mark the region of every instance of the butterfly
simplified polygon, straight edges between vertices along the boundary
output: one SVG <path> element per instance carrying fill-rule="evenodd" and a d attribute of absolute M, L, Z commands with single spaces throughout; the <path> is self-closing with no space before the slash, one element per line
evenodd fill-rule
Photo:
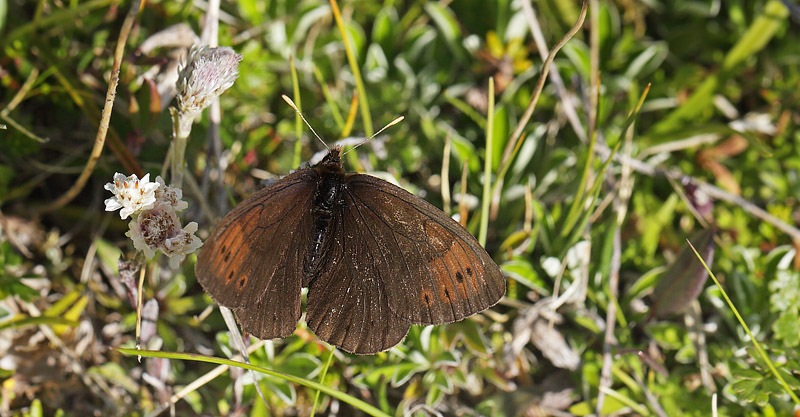
<path fill-rule="evenodd" d="M 372 354 L 389 349 L 402 341 L 412 324 L 433 325 L 456 322 L 495 305 L 505 293 L 505 279 L 500 269 L 476 239 L 462 226 L 433 205 L 395 185 L 370 175 L 344 172 L 340 148 L 332 147 L 320 162 L 281 178 L 247 198 L 226 215 L 202 248 L 195 268 L 198 281 L 217 303 L 233 310 L 243 330 L 262 339 L 282 338 L 292 334 L 301 316 L 301 288 L 308 287 L 306 321 L 309 329 L 320 339 L 347 352 L 358 354 Z"/>

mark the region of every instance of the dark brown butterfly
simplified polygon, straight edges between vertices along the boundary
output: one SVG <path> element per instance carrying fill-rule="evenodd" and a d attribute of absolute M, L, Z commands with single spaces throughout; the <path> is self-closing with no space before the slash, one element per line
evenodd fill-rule
<path fill-rule="evenodd" d="M 244 200 L 225 217 L 201 250 L 196 267 L 197 280 L 216 302 L 233 310 L 244 330 L 262 339 L 285 337 L 292 334 L 301 315 L 301 287 L 308 287 L 306 319 L 309 328 L 321 339 L 348 352 L 359 354 L 373 354 L 393 347 L 403 339 L 412 324 L 436 325 L 457 321 L 482 311 L 497 303 L 505 291 L 505 280 L 499 268 L 472 235 L 459 224 L 428 202 L 392 184 L 372 176 L 344 172 L 339 148 L 333 147 L 319 164 L 295 172 L 275 182 Z"/>

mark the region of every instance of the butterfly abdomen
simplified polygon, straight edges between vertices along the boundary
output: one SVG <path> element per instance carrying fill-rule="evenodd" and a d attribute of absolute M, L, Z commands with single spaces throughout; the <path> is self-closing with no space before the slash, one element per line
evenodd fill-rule
<path fill-rule="evenodd" d="M 330 246 L 327 242 L 330 235 L 329 231 L 336 207 L 341 199 L 341 192 L 343 184 L 343 176 L 337 172 L 329 172 L 321 169 L 317 172 L 321 175 L 314 197 L 314 202 L 312 210 L 313 225 L 311 237 L 312 237 L 304 268 L 304 273 L 310 283 L 319 272 L 320 260 L 324 258 L 326 249 Z"/>

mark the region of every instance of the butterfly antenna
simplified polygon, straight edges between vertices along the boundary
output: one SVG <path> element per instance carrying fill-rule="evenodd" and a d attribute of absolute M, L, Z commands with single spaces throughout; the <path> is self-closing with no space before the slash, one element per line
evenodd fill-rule
<path fill-rule="evenodd" d="M 404 120 L 404 116 L 400 116 L 395 119 L 382 128 L 377 132 L 365 140 L 349 149 L 341 155 L 343 156 L 367 142 L 377 136 L 385 130 L 390 127 Z"/>
<path fill-rule="evenodd" d="M 286 95 L 281 95 L 282 99 L 293 108 L 307 126 L 318 140 L 328 149 L 330 149 L 326 142 L 320 137 L 309 123 L 304 117 L 298 108 L 292 100 Z"/>

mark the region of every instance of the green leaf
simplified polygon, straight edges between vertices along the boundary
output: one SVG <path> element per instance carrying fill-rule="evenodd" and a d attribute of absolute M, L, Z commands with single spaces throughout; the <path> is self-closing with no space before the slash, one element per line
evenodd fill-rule
<path fill-rule="evenodd" d="M 237 2 L 241 16 L 248 20 L 251 26 L 255 27 L 262 23 L 266 14 L 266 2 L 253 0 L 241 0 Z"/>
<path fill-rule="evenodd" d="M 445 396 L 445 392 L 441 390 L 438 386 L 434 385 L 428 390 L 426 398 L 426 404 L 433 407 L 439 403 Z"/>
<path fill-rule="evenodd" d="M 515 257 L 514 259 L 503 263 L 501 268 L 505 275 L 515 280 L 526 287 L 541 294 L 549 294 L 551 290 L 548 288 L 548 284 L 540 278 L 538 274 L 529 260 L 523 257 Z"/>
<path fill-rule="evenodd" d="M 786 347 L 797 347 L 800 343 L 800 318 L 796 309 L 792 310 L 788 310 L 783 312 L 773 324 L 772 328 L 778 340 L 783 340 Z"/>
<path fill-rule="evenodd" d="M 25 414 L 29 417 L 43 417 L 43 411 L 41 401 L 37 398 L 32 401 L 29 411 L 29 412 Z"/>
<path fill-rule="evenodd" d="M 300 352 L 292 355 L 280 366 L 280 371 L 290 374 L 299 376 L 310 379 L 314 378 L 318 374 L 321 369 L 321 360 L 307 353 Z"/>
<path fill-rule="evenodd" d="M 395 387 L 401 386 L 407 382 L 416 374 L 424 370 L 424 367 L 419 364 L 415 363 L 403 363 L 396 368 L 391 380 L 392 386 Z"/>
<path fill-rule="evenodd" d="M 686 331 L 683 327 L 673 323 L 664 322 L 649 324 L 646 329 L 647 331 L 659 345 L 666 349 L 679 349 L 691 341 L 687 341 Z"/>
<path fill-rule="evenodd" d="M 475 322 L 471 320 L 463 320 L 459 326 L 464 337 L 464 342 L 470 351 L 476 354 L 484 356 L 491 355 L 491 350 L 487 341 Z"/>
<path fill-rule="evenodd" d="M 732 374 L 736 379 L 753 380 L 759 380 L 763 379 L 763 375 L 755 370 L 747 368 L 735 368 L 732 370 Z"/>
<path fill-rule="evenodd" d="M 296 404 L 297 395 L 296 390 L 293 385 L 283 380 L 275 379 L 268 380 L 261 384 L 266 387 L 266 389 L 272 392 L 285 403 L 290 406 Z"/>
<path fill-rule="evenodd" d="M 703 83 L 696 88 L 690 98 L 679 107 L 665 117 L 650 130 L 655 133 L 664 133 L 680 127 L 688 122 L 695 123 L 708 119 L 710 113 L 708 109 L 712 106 L 714 94 L 728 77 L 745 69 L 744 61 L 760 52 L 772 38 L 788 16 L 788 11 L 780 0 L 770 0 L 764 7 L 763 12 L 755 19 L 746 32 L 726 55 L 719 72 L 711 74 L 704 79 Z"/>
<path fill-rule="evenodd" d="M 770 309 L 775 312 L 781 312 L 800 306 L 800 272 L 787 270 L 778 270 L 775 275 L 775 278 L 767 285 L 771 293 L 770 298 Z"/>
<path fill-rule="evenodd" d="M 6 19 L 7 13 L 7 0 L 0 0 L 0 33 L 2 33 Z"/>
<path fill-rule="evenodd" d="M 372 39 L 386 48 L 394 41 L 393 36 L 394 31 L 393 30 L 397 22 L 397 14 L 394 8 L 386 7 L 377 13 L 374 19 L 372 29 Z"/>
<path fill-rule="evenodd" d="M 137 383 L 128 376 L 128 371 L 119 364 L 114 362 L 106 362 L 104 364 L 90 368 L 87 372 L 99 375 L 108 381 L 115 383 L 113 384 L 123 388 L 127 391 L 132 394 L 138 393 L 139 387 Z"/>
<path fill-rule="evenodd" d="M 24 301 L 30 302 L 40 294 L 35 290 L 22 283 L 19 277 L 7 275 L 2 275 L 4 271 L 0 271 L 0 300 L 1 300 L 9 296 L 17 296 Z"/>
<path fill-rule="evenodd" d="M 431 17 L 440 31 L 448 42 L 449 43 L 453 43 L 460 37 L 461 33 L 459 24 L 452 10 L 437 3 L 431 2 L 426 2 L 424 7 L 426 11 Z"/>

